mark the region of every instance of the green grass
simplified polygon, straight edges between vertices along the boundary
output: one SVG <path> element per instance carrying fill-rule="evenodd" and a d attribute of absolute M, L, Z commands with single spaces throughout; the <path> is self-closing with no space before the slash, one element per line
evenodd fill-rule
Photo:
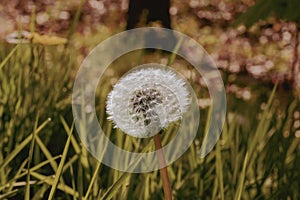
<path fill-rule="evenodd" d="M 82 145 L 73 128 L 73 120 L 71 108 L 71 95 L 74 78 L 78 68 L 77 53 L 70 43 L 66 46 L 45 46 L 30 44 L 13 46 L 4 44 L 0 46 L 0 192 L 0 199 L 163 199 L 162 184 L 157 171 L 149 173 L 139 174 L 124 173 L 105 166 L 91 156 Z M 209 108 L 201 109 L 201 118 L 199 132 L 194 142 L 181 158 L 168 167 L 174 198 L 181 199 L 299 199 L 300 175 L 299 167 L 300 163 L 300 138 L 295 137 L 296 128 L 294 124 L 298 119 L 294 117 L 299 108 L 299 102 L 290 95 L 286 98 L 276 88 L 272 89 L 261 86 L 256 92 L 255 98 L 247 102 L 242 102 L 229 94 L 228 99 L 228 116 L 221 137 L 216 146 L 203 160 L 199 158 L 199 149 L 209 121 Z M 111 87 L 110 79 L 120 77 L 128 68 L 124 63 L 129 60 L 133 66 L 147 61 L 160 62 L 161 58 L 167 58 L 175 67 L 179 65 L 178 71 L 193 71 L 189 65 L 171 55 L 163 55 L 159 53 L 152 55 L 146 55 L 140 52 L 132 52 L 110 66 L 114 73 L 108 72 L 100 82 L 105 89 L 97 90 L 97 99 L 105 98 Z M 154 144 L 149 140 L 136 140 L 113 128 L 111 123 L 106 120 L 104 104 L 99 104 L 96 109 L 105 132 L 115 144 L 126 150 L 138 152 L 153 150 Z M 195 83 L 191 85 L 196 89 L 198 98 L 208 97 L 207 92 Z M 171 137 L 169 128 L 162 138 L 164 144 L 168 143 Z M 94 41 L 102 40 L 109 35 L 101 36 Z M 192 83 L 200 77 L 188 78 Z"/>

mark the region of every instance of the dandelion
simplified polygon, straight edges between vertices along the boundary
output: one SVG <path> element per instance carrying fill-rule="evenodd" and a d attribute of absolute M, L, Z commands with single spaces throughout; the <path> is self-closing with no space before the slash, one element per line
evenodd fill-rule
<path fill-rule="evenodd" d="M 171 188 L 166 166 L 165 158 L 162 150 L 162 146 L 159 134 L 157 134 L 162 128 L 166 128 L 170 123 L 180 120 L 183 114 L 187 109 L 190 103 L 190 94 L 186 86 L 186 82 L 174 72 L 168 69 L 154 68 L 145 68 L 143 69 L 136 70 L 124 76 L 114 87 L 112 91 L 108 96 L 107 107 L 108 118 L 114 122 L 115 126 L 119 128 L 126 133 L 134 137 L 145 138 L 153 136 L 155 146 L 164 190 L 165 198 L 167 200 L 172 200 L 172 195 Z"/>
<path fill-rule="evenodd" d="M 150 137 L 157 133 L 160 129 L 165 128 L 172 122 L 179 121 L 190 103 L 190 95 L 184 80 L 174 72 L 170 70 L 157 68 L 147 68 L 134 71 L 124 76 L 114 87 L 112 91 L 108 96 L 107 107 L 108 118 L 114 122 L 115 126 L 119 128 L 126 133 L 132 136 L 140 138 L 145 138 Z"/>

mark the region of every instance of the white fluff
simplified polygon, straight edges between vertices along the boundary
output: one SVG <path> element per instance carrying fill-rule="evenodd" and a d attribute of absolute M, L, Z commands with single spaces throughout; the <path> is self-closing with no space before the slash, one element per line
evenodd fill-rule
<path fill-rule="evenodd" d="M 172 122 L 179 120 L 187 108 L 191 101 L 189 92 L 186 86 L 185 80 L 170 70 L 157 68 L 146 68 L 137 70 L 125 75 L 114 87 L 108 96 L 106 110 L 109 116 L 108 119 L 113 121 L 116 127 L 120 128 L 124 132 L 132 136 L 140 138 L 146 138 L 155 135 L 159 130 L 168 126 Z"/>

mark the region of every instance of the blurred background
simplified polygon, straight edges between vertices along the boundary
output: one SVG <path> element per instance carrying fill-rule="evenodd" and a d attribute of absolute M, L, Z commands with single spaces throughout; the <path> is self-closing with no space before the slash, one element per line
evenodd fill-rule
<path fill-rule="evenodd" d="M 181 58 L 157 51 L 153 52 L 135 51 L 120 57 L 105 71 L 104 77 L 100 80 L 96 98 L 100 103 L 96 107 L 100 123 L 111 140 L 120 147 L 132 151 L 141 152 L 151 140 L 139 140 L 123 134 L 120 130 L 112 128 L 112 123 L 106 120 L 105 107 L 105 99 L 112 87 L 125 72 L 137 65 L 150 62 L 169 64 L 186 78 L 196 92 L 201 113 L 198 135 L 191 147 L 181 158 L 168 167 L 174 199 L 300 199 L 299 189 L 300 185 L 300 117 L 299 104 L 300 78 L 299 43 L 300 3 L 295 0 L 190 0 L 186 1 L 172 0 L 169 10 L 172 28 L 191 37 L 201 44 L 210 55 L 220 70 L 227 93 L 227 116 L 222 135 L 213 151 L 202 160 L 197 154 L 209 123 L 210 100 L 205 83 L 202 78 L 191 65 Z M 81 143 L 73 129 L 73 119 L 71 105 L 71 96 L 74 79 L 82 61 L 97 44 L 115 34 L 126 30 L 127 18 L 128 0 L 44 0 L 1 0 L 0 5 L 0 199 L 93 199 L 163 199 L 163 194 L 159 172 L 140 174 L 128 174 L 111 169 L 103 165 L 90 155 Z M 159 21 L 153 21 L 146 26 L 162 26 Z M 163 143 L 167 144 L 171 136 L 163 134 Z M 177 128 L 178 124 L 168 127 L 166 134 Z M 21 37 L 24 43 L 18 45 Z M 140 22 L 139 27 L 146 25 Z"/>

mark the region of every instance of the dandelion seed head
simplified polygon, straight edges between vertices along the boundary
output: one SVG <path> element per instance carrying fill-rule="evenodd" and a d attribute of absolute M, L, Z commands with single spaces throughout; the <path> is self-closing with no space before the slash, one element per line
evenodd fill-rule
<path fill-rule="evenodd" d="M 114 87 L 108 96 L 106 110 L 109 116 L 108 119 L 113 121 L 115 127 L 119 128 L 126 133 L 132 136 L 142 138 L 150 137 L 157 133 L 160 129 L 165 128 L 171 123 L 181 119 L 182 115 L 187 109 L 190 103 L 190 94 L 187 88 L 186 83 L 183 79 L 174 72 L 170 70 L 157 68 L 142 68 L 144 69 L 135 70 L 125 75 Z"/>

